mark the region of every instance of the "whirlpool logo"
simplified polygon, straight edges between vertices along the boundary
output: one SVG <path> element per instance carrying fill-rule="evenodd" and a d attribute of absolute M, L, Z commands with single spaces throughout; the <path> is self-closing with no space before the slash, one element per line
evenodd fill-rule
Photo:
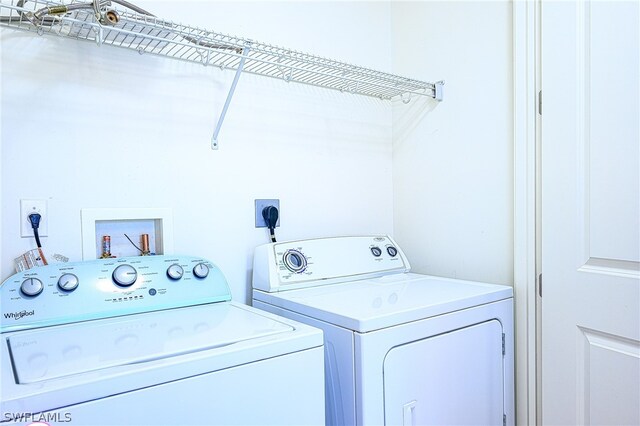
<path fill-rule="evenodd" d="M 26 310 L 22 310 L 24 311 L 5 313 L 4 315 L 5 319 L 10 319 L 19 320 L 25 317 L 32 316 L 36 313 L 34 310 L 28 311 Z"/>

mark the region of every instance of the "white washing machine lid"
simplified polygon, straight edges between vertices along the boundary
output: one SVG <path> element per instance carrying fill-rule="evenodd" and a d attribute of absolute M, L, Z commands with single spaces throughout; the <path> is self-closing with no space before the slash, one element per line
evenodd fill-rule
<path fill-rule="evenodd" d="M 48 329 L 48 328 L 22 332 L 7 338 L 17 382 L 22 384 L 38 382 L 126 365 L 138 364 L 185 354 L 228 346 L 242 341 L 294 331 L 292 326 L 269 318 L 251 313 L 232 305 L 224 304 L 199 306 L 189 309 L 175 309 L 156 314 L 127 316 L 105 321 L 93 321 Z"/>
<path fill-rule="evenodd" d="M 230 302 L 217 303 L 37 329 L 2 334 L 0 352 L 2 409 L 34 412 L 56 408 L 47 405 L 53 400 L 67 405 L 245 364 L 261 360 L 322 346 L 322 333 L 317 329 L 246 306 Z"/>
<path fill-rule="evenodd" d="M 459 280 L 409 273 L 399 273 L 376 278 L 274 293 L 268 293 L 257 290 L 252 291 L 254 299 L 349 329 L 363 333 L 452 312 L 512 297 L 514 291 L 508 286 Z"/>

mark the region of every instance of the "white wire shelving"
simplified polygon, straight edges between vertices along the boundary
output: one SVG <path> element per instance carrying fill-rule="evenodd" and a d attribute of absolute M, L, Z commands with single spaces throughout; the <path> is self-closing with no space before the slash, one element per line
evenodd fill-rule
<path fill-rule="evenodd" d="M 7 27 L 34 32 L 40 35 L 53 35 L 134 50 L 142 54 L 147 53 L 237 71 L 212 139 L 212 148 L 217 149 L 219 132 L 241 72 L 249 73 L 336 90 L 343 92 L 379 98 L 383 100 L 400 99 L 406 103 L 414 96 L 425 96 L 441 101 L 443 97 L 443 80 L 433 83 L 407 78 L 252 40 L 176 23 L 123 8 L 109 8 L 117 13 L 117 22 L 101 23 L 93 9 L 80 8 L 61 13 L 41 14 L 35 13 L 46 8 L 79 5 L 76 1 L 67 2 L 11 0 L 0 0 L 0 25 Z"/>

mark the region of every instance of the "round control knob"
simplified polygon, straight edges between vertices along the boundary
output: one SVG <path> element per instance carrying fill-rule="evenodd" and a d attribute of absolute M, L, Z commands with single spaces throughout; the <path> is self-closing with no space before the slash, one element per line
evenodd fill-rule
<path fill-rule="evenodd" d="M 175 280 L 179 280 L 183 277 L 184 272 L 183 268 L 178 264 L 171 264 L 167 270 L 167 275 L 170 279 Z"/>
<path fill-rule="evenodd" d="M 398 252 L 396 248 L 393 246 L 388 246 L 387 249 L 388 254 L 392 257 L 394 257 L 396 256 Z"/>
<path fill-rule="evenodd" d="M 291 272 L 298 273 L 302 273 L 306 269 L 307 265 L 307 260 L 304 254 L 296 250 L 290 249 L 285 252 L 283 259 L 285 265 Z"/>
<path fill-rule="evenodd" d="M 23 294 L 27 296 L 32 297 L 39 295 L 43 291 L 44 285 L 39 279 L 35 278 L 28 278 L 22 282 L 20 289 Z"/>
<path fill-rule="evenodd" d="M 202 279 L 206 278 L 209 272 L 209 268 L 206 264 L 202 263 L 198 263 L 193 269 L 193 273 L 197 278 L 201 278 Z"/>
<path fill-rule="evenodd" d="M 380 257 L 382 253 L 382 251 L 379 247 L 375 246 L 374 247 L 370 247 L 372 248 L 370 249 L 372 253 L 375 257 Z"/>
<path fill-rule="evenodd" d="M 113 281 L 118 285 L 124 287 L 128 287 L 135 283 L 137 279 L 137 272 L 135 268 L 130 265 L 126 264 L 122 264 L 117 267 L 114 271 L 112 275 Z"/>
<path fill-rule="evenodd" d="M 79 283 L 77 276 L 69 273 L 64 273 L 59 279 L 57 284 L 60 289 L 65 291 L 70 292 L 74 290 L 78 287 Z"/>

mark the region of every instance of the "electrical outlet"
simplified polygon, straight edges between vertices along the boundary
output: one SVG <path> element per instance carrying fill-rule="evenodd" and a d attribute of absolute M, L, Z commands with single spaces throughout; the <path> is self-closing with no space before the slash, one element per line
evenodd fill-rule
<path fill-rule="evenodd" d="M 276 227 L 280 227 L 280 219 L 281 215 L 279 199 L 255 199 L 255 228 L 266 228 L 267 226 L 263 217 L 262 214 L 263 209 L 269 206 L 274 206 L 278 209 L 279 215 L 278 219 L 276 223 Z"/>
<path fill-rule="evenodd" d="M 25 199 L 20 201 L 20 221 L 21 237 L 26 238 L 33 237 L 33 230 L 28 217 L 31 213 L 38 213 L 41 215 L 41 219 L 38 231 L 40 237 L 48 236 L 48 225 L 47 200 L 37 200 Z"/>

